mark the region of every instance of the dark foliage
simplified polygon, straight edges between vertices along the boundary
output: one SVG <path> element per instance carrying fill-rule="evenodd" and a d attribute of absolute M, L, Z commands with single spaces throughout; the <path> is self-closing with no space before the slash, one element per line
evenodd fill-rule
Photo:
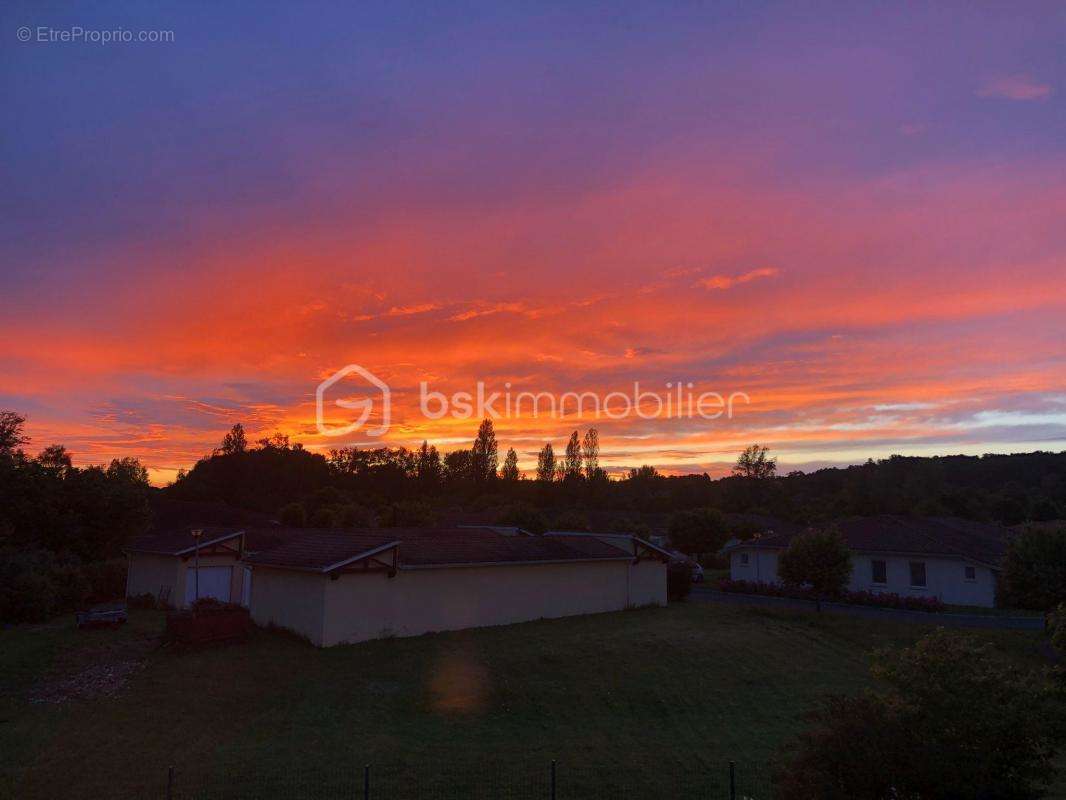
<path fill-rule="evenodd" d="M 126 564 L 125 559 L 83 564 L 73 556 L 59 557 L 47 550 L 20 550 L 9 549 L 0 551 L 0 622 L 43 622 L 58 614 L 74 611 L 98 603 L 122 598 L 125 592 Z"/>
<path fill-rule="evenodd" d="M 838 531 L 832 528 L 823 530 L 811 530 L 793 538 L 788 547 L 779 557 L 778 574 L 784 585 L 795 587 L 808 586 L 817 594 L 826 597 L 838 597 L 842 595 L 852 572 L 851 553 Z"/>
<path fill-rule="evenodd" d="M 967 635 L 938 629 L 899 654 L 882 653 L 872 669 L 884 688 L 854 697 L 832 697 L 812 717 L 812 727 L 800 737 L 784 760 L 778 778 L 778 797 L 784 800 L 921 800 L 925 798 L 998 798 L 1004 800 L 1039 797 L 1054 775 L 1056 750 L 1064 737 L 1062 692 L 1054 684 L 999 661 L 989 645 Z"/>
<path fill-rule="evenodd" d="M 704 508 L 679 512 L 672 517 L 669 526 L 669 538 L 673 547 L 687 554 L 697 557 L 716 553 L 723 547 L 731 535 L 723 513 L 713 508 Z"/>
<path fill-rule="evenodd" d="M 1066 523 L 1057 526 L 1035 525 L 1027 527 L 1010 545 L 1004 563 L 1002 590 L 1002 598 L 1006 604 L 1016 607 L 1040 610 L 1048 610 L 1066 601 Z"/>
<path fill-rule="evenodd" d="M 867 591 L 845 591 L 840 592 L 834 599 L 840 602 L 849 604 L 938 613 L 946 609 L 945 604 L 936 597 L 921 597 L 905 596 L 894 593 L 878 593 Z M 809 587 L 801 587 L 742 580 L 720 579 L 717 584 L 718 590 L 726 592 L 811 600 L 825 599 L 823 595 Z"/>
<path fill-rule="evenodd" d="M 685 600 L 691 591 L 692 579 L 692 567 L 686 562 L 674 561 L 667 564 L 667 593 L 669 602 L 676 602 Z"/>

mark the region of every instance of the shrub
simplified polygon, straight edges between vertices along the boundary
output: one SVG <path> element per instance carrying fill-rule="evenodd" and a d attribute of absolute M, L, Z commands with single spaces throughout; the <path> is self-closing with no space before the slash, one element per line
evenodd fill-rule
<path fill-rule="evenodd" d="M 859 800 L 992 797 L 1006 800 L 1037 797 L 1053 777 L 1056 751 L 1064 739 L 1062 696 L 1052 684 L 1000 661 L 989 645 L 965 634 L 938 629 L 900 653 L 881 653 L 871 670 L 883 688 L 854 697 L 833 697 L 812 715 L 812 725 L 786 753 L 777 778 L 778 797 L 782 800 L 808 800 L 812 798 Z"/>
<path fill-rule="evenodd" d="M 1045 611 L 1055 607 L 1058 603 L 1066 602 L 1066 525 L 1055 530 L 1036 528 L 1025 529 L 1010 545 L 1004 561 L 1003 578 L 1005 598 L 1011 606 Z"/>
<path fill-rule="evenodd" d="M 794 538 L 779 558 L 778 575 L 785 584 L 793 586 L 810 586 L 821 596 L 836 597 L 842 594 L 850 576 L 852 568 L 850 552 L 838 531 L 828 529 L 819 531 L 808 531 Z"/>
<path fill-rule="evenodd" d="M 943 612 L 946 608 L 945 604 L 936 597 L 918 597 L 904 596 L 894 593 L 881 593 L 866 591 L 843 591 L 835 599 L 848 604 L 927 612 Z M 721 579 L 716 586 L 722 592 L 749 594 L 811 600 L 818 600 L 820 596 L 812 587 L 790 586 L 741 580 Z"/>
<path fill-rule="evenodd" d="M 53 567 L 50 575 L 55 594 L 54 600 L 56 611 L 73 610 L 85 607 L 92 596 L 92 587 L 85 574 L 84 568 L 70 565 Z"/>
<path fill-rule="evenodd" d="M 94 562 L 83 565 L 82 570 L 89 584 L 90 589 L 89 594 L 90 599 L 95 602 L 104 602 L 124 597 L 125 592 L 128 566 L 126 559 L 111 559 L 113 560 Z"/>
<path fill-rule="evenodd" d="M 0 619 L 6 622 L 44 622 L 58 611 L 57 592 L 55 585 L 47 575 L 34 571 L 24 571 L 0 582 Z"/>
<path fill-rule="evenodd" d="M 667 593 L 669 602 L 677 602 L 685 600 L 691 591 L 692 577 L 692 567 L 685 562 L 673 561 L 667 565 Z"/>

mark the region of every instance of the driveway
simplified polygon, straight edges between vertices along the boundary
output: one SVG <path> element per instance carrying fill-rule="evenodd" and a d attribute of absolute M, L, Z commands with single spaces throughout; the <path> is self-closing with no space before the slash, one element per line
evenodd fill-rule
<path fill-rule="evenodd" d="M 972 628 L 986 628 L 1037 631 L 1044 631 L 1044 620 L 1040 617 L 1016 617 L 974 614 L 936 613 L 890 609 L 830 602 L 822 602 L 822 611 L 868 618 L 923 623 L 949 627 Z M 690 595 L 691 600 L 706 602 L 717 602 L 737 605 L 758 606 L 785 609 L 816 611 L 817 606 L 814 601 L 799 599 L 722 592 L 709 587 L 694 585 Z"/>

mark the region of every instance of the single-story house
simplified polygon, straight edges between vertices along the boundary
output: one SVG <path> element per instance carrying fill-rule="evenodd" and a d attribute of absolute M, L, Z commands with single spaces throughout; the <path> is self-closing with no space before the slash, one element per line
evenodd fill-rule
<path fill-rule="evenodd" d="M 650 544 L 628 536 L 624 542 L 607 543 L 591 535 L 559 536 L 506 535 L 487 528 L 446 529 L 296 530 L 275 547 L 245 556 L 242 564 L 252 569 L 249 598 L 250 614 L 259 625 L 275 625 L 295 631 L 321 647 L 388 636 L 413 636 L 425 633 L 619 610 L 634 606 L 666 604 L 666 558 Z"/>
<path fill-rule="evenodd" d="M 916 596 L 935 597 L 948 604 L 992 607 L 995 603 L 997 581 L 1008 540 L 1007 532 L 998 526 L 947 517 L 925 518 L 894 516 L 877 516 L 843 520 L 835 523 L 852 554 L 852 572 L 848 589 Z M 770 583 L 778 583 L 777 567 L 779 555 L 799 532 L 794 530 L 787 532 L 771 532 L 746 541 L 732 541 L 724 549 L 730 560 L 731 579 Z"/>

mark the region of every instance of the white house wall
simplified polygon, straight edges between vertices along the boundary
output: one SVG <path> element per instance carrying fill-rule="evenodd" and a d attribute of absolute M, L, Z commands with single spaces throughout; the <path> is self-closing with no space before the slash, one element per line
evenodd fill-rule
<path fill-rule="evenodd" d="M 885 555 L 866 553 L 854 553 L 852 557 L 853 570 L 848 588 L 854 591 L 867 591 L 898 594 L 902 596 L 935 597 L 948 604 L 990 607 L 995 605 L 996 573 L 989 567 L 960 559 L 940 558 L 924 556 Z M 730 552 L 730 575 L 732 579 L 771 583 L 779 583 L 777 573 L 778 551 L 752 548 L 738 548 Z M 923 561 L 926 565 L 926 586 L 922 588 L 910 586 L 910 561 Z M 872 560 L 886 561 L 886 584 L 874 584 L 872 578 Z M 965 580 L 965 569 L 967 565 L 974 567 L 975 576 L 973 581 Z M 742 564 L 743 553 L 748 553 L 748 565 Z"/>
<path fill-rule="evenodd" d="M 328 578 L 318 573 L 262 568 L 253 568 L 252 575 L 250 601 L 250 613 L 254 622 L 262 626 L 273 625 L 288 629 L 306 637 L 317 646 L 323 646 L 324 595 Z"/>
<path fill-rule="evenodd" d="M 333 580 L 327 575 L 255 567 L 252 576 L 251 615 L 258 624 L 274 623 L 307 636 L 316 645 L 327 646 L 392 636 L 413 636 L 434 631 L 445 631 L 624 609 L 631 606 L 666 603 L 666 566 L 661 562 L 649 560 L 636 565 L 625 561 L 400 570 L 390 579 L 384 571 L 343 573 Z"/>

